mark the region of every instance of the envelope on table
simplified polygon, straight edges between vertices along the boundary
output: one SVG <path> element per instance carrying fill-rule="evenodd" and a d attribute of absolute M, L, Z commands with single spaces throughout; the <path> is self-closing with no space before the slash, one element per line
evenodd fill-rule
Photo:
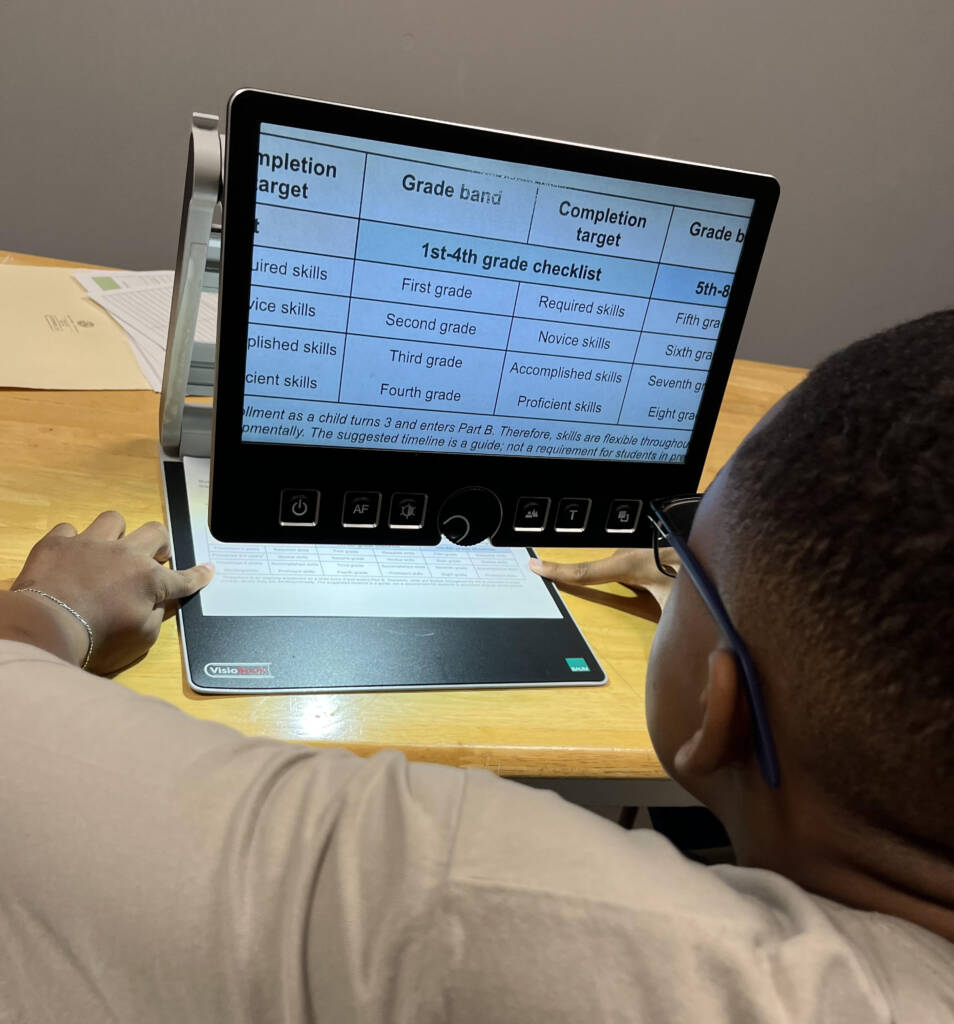
<path fill-rule="evenodd" d="M 125 331 L 102 308 L 86 297 L 83 288 L 72 277 L 72 268 L 0 266 L 0 387 L 79 390 L 151 390 L 138 366 Z"/>

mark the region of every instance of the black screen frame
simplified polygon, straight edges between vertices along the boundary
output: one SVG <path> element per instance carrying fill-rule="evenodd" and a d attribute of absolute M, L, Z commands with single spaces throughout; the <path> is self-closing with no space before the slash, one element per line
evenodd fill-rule
<path fill-rule="evenodd" d="M 231 97 L 228 109 L 222 259 L 215 386 L 210 522 L 211 533 L 222 541 L 435 544 L 440 538 L 436 513 L 445 496 L 465 486 L 487 487 L 501 497 L 503 522 L 491 541 L 497 545 L 594 546 L 650 543 L 649 526 L 644 516 L 635 535 L 607 535 L 605 510 L 612 498 L 647 500 L 664 495 L 691 492 L 697 488 L 779 195 L 779 183 L 770 176 L 531 137 L 253 90 L 241 90 Z M 472 453 L 411 452 L 243 441 L 241 437 L 260 128 L 262 122 L 488 158 L 748 198 L 754 205 L 685 459 L 682 463 L 632 462 Z M 519 495 L 584 496 L 593 500 L 593 512 L 583 533 L 520 534 L 513 530 L 513 503 Z M 319 521 L 313 528 L 280 525 L 279 494 L 286 487 L 320 490 Z M 342 526 L 341 505 L 345 492 L 370 490 L 384 494 L 381 520 L 377 528 L 354 530 Z M 389 530 L 387 494 L 397 492 L 422 492 L 429 496 L 427 515 L 421 531 Z"/>

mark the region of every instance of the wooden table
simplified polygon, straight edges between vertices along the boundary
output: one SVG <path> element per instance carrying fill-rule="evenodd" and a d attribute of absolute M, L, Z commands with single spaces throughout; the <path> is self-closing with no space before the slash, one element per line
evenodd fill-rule
<path fill-rule="evenodd" d="M 365 755 L 384 747 L 398 748 L 413 759 L 487 768 L 508 776 L 641 781 L 666 778 L 650 745 L 644 713 L 644 679 L 654 625 L 638 614 L 642 602 L 616 584 L 589 591 L 566 589 L 565 602 L 607 671 L 610 681 L 603 687 L 524 690 L 232 696 L 203 696 L 186 686 L 174 620 L 167 621 L 152 653 L 117 678 L 131 689 L 167 700 L 194 716 L 224 722 L 246 733 L 314 744 L 338 744 Z M 81 527 L 107 506 L 121 510 L 131 527 L 163 516 L 157 448 L 158 396 L 150 392 L 59 392 L 0 389 L 0 586 L 9 586 L 33 543 L 57 522 L 68 520 Z M 702 481 L 703 488 L 762 414 L 805 375 L 804 370 L 738 360 L 733 369 Z M 542 556 L 568 561 L 597 556 L 601 552 L 581 549 L 541 549 Z M 54 264 L 58 262 L 0 252 L 0 263 Z"/>

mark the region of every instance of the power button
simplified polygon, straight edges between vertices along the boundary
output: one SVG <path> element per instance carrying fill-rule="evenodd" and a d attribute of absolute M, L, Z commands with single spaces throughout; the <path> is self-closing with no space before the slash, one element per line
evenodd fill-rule
<path fill-rule="evenodd" d="M 283 526 L 312 526 L 316 525 L 318 517 L 319 494 L 318 490 L 285 488 L 281 493 L 280 512 L 279 524 Z"/>

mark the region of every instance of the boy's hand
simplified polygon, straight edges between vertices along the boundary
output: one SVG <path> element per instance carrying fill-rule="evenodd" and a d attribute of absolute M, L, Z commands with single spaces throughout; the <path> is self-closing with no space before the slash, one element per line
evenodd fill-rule
<path fill-rule="evenodd" d="M 611 582 L 619 582 L 633 589 L 650 592 L 662 610 L 668 598 L 674 580 L 658 571 L 651 549 L 621 549 L 611 555 L 593 562 L 563 563 L 531 559 L 529 564 L 532 571 L 558 583 L 577 585 L 593 585 Z M 665 563 L 678 568 L 680 560 L 670 548 L 660 549 Z"/>
<path fill-rule="evenodd" d="M 100 674 L 112 673 L 141 657 L 156 640 L 163 618 L 174 611 L 179 600 L 196 592 L 211 580 L 214 568 L 205 564 L 177 572 L 160 564 L 171 556 L 168 532 L 160 523 L 151 522 L 125 536 L 125 521 L 119 513 L 110 510 L 101 514 L 80 534 L 71 524 L 59 524 L 35 545 L 10 590 L 35 589 L 54 596 L 76 610 L 91 625 L 94 641 L 89 669 Z M 10 616 L 18 620 L 17 638 L 29 639 L 29 629 L 24 629 L 24 618 L 37 624 L 38 646 L 52 647 L 42 642 L 45 625 L 48 632 L 52 616 L 57 616 L 61 640 L 55 653 L 63 655 L 64 641 L 72 660 L 82 665 L 88 649 L 88 636 L 82 624 L 65 609 L 37 593 L 8 594 L 5 606 L 16 599 L 20 606 Z M 33 602 L 28 612 L 23 601 Z"/>

